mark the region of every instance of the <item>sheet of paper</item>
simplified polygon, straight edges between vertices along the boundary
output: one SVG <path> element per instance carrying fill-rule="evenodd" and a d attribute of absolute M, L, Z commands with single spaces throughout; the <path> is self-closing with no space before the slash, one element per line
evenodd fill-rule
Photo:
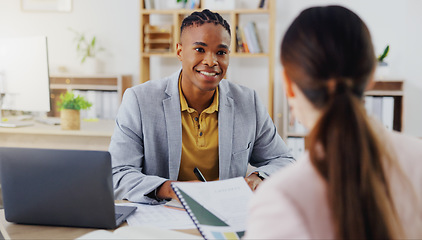
<path fill-rule="evenodd" d="M 243 178 L 240 177 L 226 180 L 209 182 L 189 182 L 185 183 L 179 182 L 176 185 L 195 200 L 230 226 L 234 231 L 244 231 L 246 226 L 246 221 L 248 205 L 249 200 L 252 196 L 252 192 L 251 190 Z"/>
<path fill-rule="evenodd" d="M 151 226 L 166 229 L 195 229 L 196 227 L 191 219 L 188 215 L 186 211 L 183 211 L 166 207 L 163 205 L 153 205 L 130 203 L 124 203 L 118 205 L 123 205 L 136 206 L 137 210 L 132 214 L 128 217 L 127 222 L 129 226 Z"/>
<path fill-rule="evenodd" d="M 172 199 L 171 201 L 167 202 L 164 206 L 168 207 L 172 207 L 180 210 L 185 210 L 183 206 L 178 200 Z"/>

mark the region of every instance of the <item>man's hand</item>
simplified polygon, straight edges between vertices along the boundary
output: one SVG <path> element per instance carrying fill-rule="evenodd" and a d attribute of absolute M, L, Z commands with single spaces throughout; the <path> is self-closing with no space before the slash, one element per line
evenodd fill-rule
<path fill-rule="evenodd" d="M 160 199 L 170 199 L 170 198 L 174 199 L 179 200 L 177 196 L 173 190 L 171 186 L 171 183 L 177 181 L 169 180 L 165 182 L 162 185 L 157 188 L 157 192 L 156 197 L 158 197 Z M 187 181 L 190 182 L 201 182 L 198 180 L 193 180 L 191 181 Z"/>
<path fill-rule="evenodd" d="M 261 178 L 258 177 L 257 173 L 253 173 L 249 175 L 249 176 L 245 178 L 245 180 L 250 188 L 251 188 L 252 191 L 255 191 L 260 183 L 262 182 Z"/>
<path fill-rule="evenodd" d="M 174 191 L 173 190 L 171 186 L 171 182 L 175 182 L 170 180 L 169 180 L 165 182 L 161 185 L 161 186 L 157 188 L 157 192 L 156 196 L 160 199 L 170 199 L 170 198 L 178 200 L 178 198 Z"/>

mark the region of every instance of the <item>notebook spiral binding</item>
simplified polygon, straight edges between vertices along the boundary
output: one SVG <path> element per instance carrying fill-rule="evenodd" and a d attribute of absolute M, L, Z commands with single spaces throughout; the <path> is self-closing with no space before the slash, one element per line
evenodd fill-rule
<path fill-rule="evenodd" d="M 203 236 L 205 240 L 206 240 L 210 239 L 206 237 L 204 232 L 202 230 L 197 219 L 191 210 L 189 206 L 185 201 L 185 200 L 183 196 L 180 192 L 178 188 L 172 184 L 171 185 L 172 189 L 173 189 L 183 206 L 187 212 L 189 216 L 192 220 L 202 236 Z"/>

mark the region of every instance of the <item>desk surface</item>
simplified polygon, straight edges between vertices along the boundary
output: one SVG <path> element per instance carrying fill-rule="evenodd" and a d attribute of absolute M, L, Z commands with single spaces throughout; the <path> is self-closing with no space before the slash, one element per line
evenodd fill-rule
<path fill-rule="evenodd" d="M 46 240 L 51 239 L 74 239 L 93 231 L 94 231 L 99 229 L 89 228 L 63 227 L 53 226 L 28 225 L 11 223 L 5 220 L 4 209 L 0 209 L 0 229 L 1 233 L 5 239 L 42 239 Z M 201 235 L 197 229 L 185 229 L 181 230 L 173 230 L 194 235 L 199 236 Z M 122 226 L 127 226 L 127 223 L 123 223 Z"/>
<path fill-rule="evenodd" d="M 61 125 L 51 125 L 40 123 L 33 121 L 34 125 L 30 126 L 20 127 L 14 128 L 0 127 L 0 133 L 28 134 L 51 135 L 76 136 L 96 136 L 111 137 L 114 129 L 115 124 L 115 120 L 107 120 L 99 119 L 101 120 L 88 122 L 81 120 L 81 130 L 61 130 Z"/>
<path fill-rule="evenodd" d="M 77 238 L 83 235 L 92 231 L 97 230 L 92 228 L 82 228 L 60 227 L 49 226 L 27 225 L 17 224 L 6 222 L 4 214 L 4 209 L 0 209 L 0 230 L 5 240 L 6 239 L 72 239 Z"/>
<path fill-rule="evenodd" d="M 68 149 L 93 150 L 107 150 L 114 130 L 115 122 L 114 120 L 100 120 L 96 122 L 91 122 L 81 121 L 81 130 L 61 130 L 61 125 L 49 125 L 36 122 L 32 126 L 13 128 L 4 128 L 0 127 L 0 146 L 7 147 L 22 147 L 45 148 Z"/>

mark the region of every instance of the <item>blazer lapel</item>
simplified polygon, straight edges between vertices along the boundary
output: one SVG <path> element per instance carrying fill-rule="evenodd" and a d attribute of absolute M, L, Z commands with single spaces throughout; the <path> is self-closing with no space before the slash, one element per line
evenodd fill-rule
<path fill-rule="evenodd" d="M 177 180 L 180 164 L 181 159 L 182 139 L 181 115 L 179 95 L 178 88 L 178 80 L 180 72 L 179 70 L 178 74 L 174 74 L 171 76 L 166 89 L 166 92 L 169 97 L 163 100 L 163 104 L 165 116 L 167 135 L 168 144 L 169 164 L 169 179 L 173 180 Z"/>
<path fill-rule="evenodd" d="M 225 179 L 229 178 L 229 171 L 231 163 L 232 146 L 233 122 L 234 117 L 233 100 L 229 95 L 223 79 L 220 83 L 219 89 L 220 97 L 219 101 L 220 103 L 218 121 L 218 125 L 219 157 L 219 179 Z"/>

